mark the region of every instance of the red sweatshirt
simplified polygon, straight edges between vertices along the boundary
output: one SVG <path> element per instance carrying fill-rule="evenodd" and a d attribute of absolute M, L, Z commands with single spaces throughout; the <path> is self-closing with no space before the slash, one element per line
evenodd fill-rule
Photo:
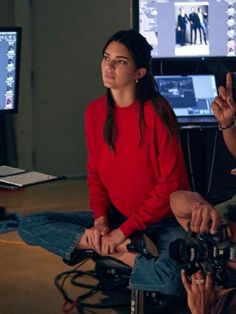
<path fill-rule="evenodd" d="M 86 111 L 85 116 L 85 128 L 88 151 L 88 161 L 87 165 L 88 175 L 88 182 L 90 198 L 90 205 L 96 219 L 101 216 L 107 216 L 108 207 L 111 202 L 128 219 L 119 227 L 126 237 L 138 230 L 143 230 L 170 214 L 169 199 L 170 193 L 177 190 L 188 190 L 189 188 L 186 170 L 183 156 L 179 141 L 177 137 L 171 137 L 167 129 L 155 111 L 150 101 L 146 103 L 144 109 L 145 125 L 143 137 L 140 145 L 140 137 L 138 117 L 138 105 L 137 101 L 128 107 L 115 107 L 115 120 L 117 128 L 117 136 L 115 144 L 116 152 L 112 152 L 104 142 L 103 135 L 103 127 L 106 115 L 106 97 L 104 96 L 91 102 Z"/>

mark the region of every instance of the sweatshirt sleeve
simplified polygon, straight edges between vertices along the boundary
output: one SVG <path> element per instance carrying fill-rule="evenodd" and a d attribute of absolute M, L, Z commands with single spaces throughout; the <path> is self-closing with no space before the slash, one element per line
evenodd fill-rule
<path fill-rule="evenodd" d="M 89 201 L 90 207 L 94 214 L 94 219 L 95 219 L 101 216 L 107 216 L 107 212 L 109 203 L 109 199 L 107 191 L 103 185 L 100 178 L 99 174 L 97 170 L 97 163 L 98 161 L 96 157 L 97 156 L 96 151 L 98 143 L 95 136 L 96 132 L 96 121 L 93 121 L 93 117 L 91 114 L 89 106 L 85 113 L 85 135 L 88 154 L 87 161 L 87 181 L 89 189 Z"/>
<path fill-rule="evenodd" d="M 189 190 L 188 178 L 187 175 L 184 158 L 180 142 L 177 135 L 171 136 L 163 123 L 158 119 L 154 127 L 156 151 L 158 152 L 156 158 L 157 165 L 159 170 L 158 181 L 151 192 L 149 196 L 139 208 L 122 224 L 120 228 L 126 237 L 138 230 L 144 230 L 152 224 L 156 223 L 165 217 L 172 214 L 169 203 L 170 194 L 175 191 L 180 189 Z"/>

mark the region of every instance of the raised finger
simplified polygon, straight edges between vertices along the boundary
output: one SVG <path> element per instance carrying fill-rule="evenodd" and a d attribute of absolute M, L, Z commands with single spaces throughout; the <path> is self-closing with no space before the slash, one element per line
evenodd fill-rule
<path fill-rule="evenodd" d="M 224 101 L 226 100 L 226 97 L 230 94 L 228 94 L 226 89 L 222 86 L 219 86 L 218 90 L 218 94 L 220 98 Z"/>
<path fill-rule="evenodd" d="M 229 96 L 232 98 L 232 77 L 231 73 L 227 73 L 226 78 L 226 90 Z M 234 73 L 235 74 L 236 76 L 236 73 Z"/>

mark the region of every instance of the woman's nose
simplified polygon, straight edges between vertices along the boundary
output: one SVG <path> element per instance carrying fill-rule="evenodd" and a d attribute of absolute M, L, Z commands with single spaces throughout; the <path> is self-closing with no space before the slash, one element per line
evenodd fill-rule
<path fill-rule="evenodd" d="M 106 63 L 107 67 L 110 68 L 114 69 L 116 65 L 116 61 L 114 60 L 107 60 Z"/>

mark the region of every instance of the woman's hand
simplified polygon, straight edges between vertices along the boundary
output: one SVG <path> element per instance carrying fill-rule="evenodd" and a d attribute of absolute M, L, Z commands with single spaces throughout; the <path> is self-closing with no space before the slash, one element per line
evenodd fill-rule
<path fill-rule="evenodd" d="M 216 300 L 217 296 L 216 297 L 216 292 L 213 284 L 213 280 L 211 274 L 206 274 L 206 279 L 202 272 L 198 272 L 194 273 L 191 277 L 191 283 L 187 278 L 184 269 L 181 272 L 181 278 L 184 286 L 187 293 L 187 302 L 192 314 L 206 314 L 210 313 L 210 309 Z"/>
<path fill-rule="evenodd" d="M 106 217 L 102 216 L 100 217 L 96 219 L 95 218 L 94 224 L 94 228 L 98 230 L 99 230 L 99 231 L 102 236 L 108 234 L 110 231 L 108 221 Z"/>
<path fill-rule="evenodd" d="M 126 238 L 122 232 L 122 231 L 118 228 L 111 231 L 111 232 L 105 235 L 101 238 L 101 255 L 110 255 L 116 252 L 116 246 L 120 244 L 125 241 Z"/>
<path fill-rule="evenodd" d="M 98 253 L 101 254 L 101 238 L 105 235 L 109 233 L 110 231 L 107 218 L 103 216 L 102 216 L 94 220 L 94 226 L 91 228 L 85 230 L 84 239 L 87 243 L 87 245 Z"/>

